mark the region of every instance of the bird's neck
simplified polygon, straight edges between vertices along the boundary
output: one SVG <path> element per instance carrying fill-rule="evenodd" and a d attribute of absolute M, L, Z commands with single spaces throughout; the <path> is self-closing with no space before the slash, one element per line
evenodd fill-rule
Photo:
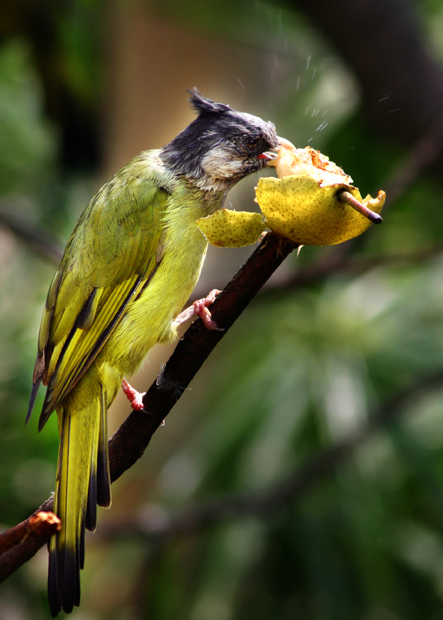
<path fill-rule="evenodd" d="M 221 196 L 224 203 L 227 194 L 232 188 L 236 184 L 237 180 L 218 178 L 210 176 L 202 172 L 202 175 L 187 175 L 184 177 L 188 182 L 196 187 L 200 191 L 208 198 L 214 197 L 219 201 Z"/>
<path fill-rule="evenodd" d="M 228 192 L 240 180 L 236 178 L 218 178 L 205 172 L 198 157 L 194 157 L 187 152 L 183 157 L 179 157 L 176 151 L 171 148 L 172 143 L 159 150 L 159 157 L 168 171 L 176 177 L 184 180 L 201 192 L 209 199 L 213 196 L 219 201 L 222 194 L 223 196 L 223 203 Z"/>
<path fill-rule="evenodd" d="M 202 177 L 206 175 L 177 173 L 161 156 L 162 150 L 153 150 L 143 152 L 130 163 L 132 172 L 135 166 L 140 167 L 140 175 L 146 174 L 160 187 L 174 197 L 174 203 L 181 206 L 181 210 L 188 211 L 197 208 L 197 214 L 195 219 L 211 214 L 223 206 L 228 192 L 232 184 L 227 187 L 215 184 Z"/>

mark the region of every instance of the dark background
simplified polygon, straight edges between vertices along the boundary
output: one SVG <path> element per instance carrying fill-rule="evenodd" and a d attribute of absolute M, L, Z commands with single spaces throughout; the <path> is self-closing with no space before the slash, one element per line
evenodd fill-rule
<path fill-rule="evenodd" d="M 332 248 L 305 248 L 286 263 L 227 335 L 152 441 L 145 456 L 113 486 L 113 509 L 100 511 L 98 532 L 88 537 L 81 606 L 72 619 L 237 620 L 443 620 L 443 4 L 440 0 L 278 1 L 239 3 L 231 1 L 69 2 L 19 0 L 0 6 L 0 521 L 4 530 L 27 517 L 53 490 L 58 440 L 56 417 L 38 434 L 36 416 L 24 427 L 41 310 L 58 254 L 82 209 L 102 182 L 141 150 L 164 145 L 192 119 L 185 90 L 196 85 L 206 96 L 274 121 L 280 134 L 298 145 L 318 148 L 350 174 L 363 195 L 383 189 L 389 194 L 382 227 L 373 227 L 355 242 Z M 47 553 L 45 548 L 0 587 L 0 619 L 47 619 L 46 584 Z M 252 250 L 211 250 L 196 295 L 224 286 Z M 171 350 L 157 347 L 133 383 L 146 390 Z M 253 209 L 254 178 L 245 180 L 229 197 L 234 209 Z M 128 404 L 120 396 L 109 413 L 112 432 L 128 414 Z"/>

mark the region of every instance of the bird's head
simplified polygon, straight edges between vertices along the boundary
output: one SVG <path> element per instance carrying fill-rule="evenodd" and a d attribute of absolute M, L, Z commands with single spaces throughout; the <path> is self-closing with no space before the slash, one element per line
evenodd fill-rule
<path fill-rule="evenodd" d="M 237 112 L 227 105 L 215 102 L 203 96 L 195 87 L 191 92 L 190 102 L 198 114 L 197 118 L 173 140 L 161 150 L 160 156 L 168 167 L 176 174 L 186 178 L 203 190 L 227 191 L 242 178 L 267 166 L 275 156 L 271 151 L 276 151 L 286 141 L 278 137 L 273 123 L 247 113 Z"/>

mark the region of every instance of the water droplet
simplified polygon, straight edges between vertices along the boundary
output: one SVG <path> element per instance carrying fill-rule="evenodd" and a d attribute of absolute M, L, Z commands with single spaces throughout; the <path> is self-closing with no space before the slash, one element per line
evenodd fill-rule
<path fill-rule="evenodd" d="M 315 131 L 322 131 L 327 127 L 328 123 L 329 122 L 323 121 L 316 129 Z"/>

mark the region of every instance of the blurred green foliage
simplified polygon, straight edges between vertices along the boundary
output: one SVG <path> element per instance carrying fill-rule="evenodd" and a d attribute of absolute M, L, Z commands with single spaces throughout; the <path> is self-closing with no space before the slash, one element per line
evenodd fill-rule
<path fill-rule="evenodd" d="M 352 433 L 391 398 L 423 378 L 443 369 L 443 292 L 442 281 L 443 189 L 437 181 L 421 177 L 387 210 L 383 226 L 371 229 L 352 246 L 352 257 L 369 263 L 361 274 L 341 270 L 297 288 L 274 286 L 252 304 L 214 353 L 142 459 L 114 488 L 115 509 L 99 515 L 104 527 L 127 515 L 139 515 L 151 523 L 217 496 L 248 493 L 264 494 L 307 462 Z M 109 541 L 88 539 L 82 605 L 71 618 L 218 620 L 268 620 L 302 618 L 306 620 L 407 620 L 443 618 L 443 386 L 433 387 L 408 400 L 396 422 L 374 433 L 339 466 L 318 477 L 309 492 L 262 511 L 252 511 L 182 535 L 148 540 L 121 527 Z M 378 190 L 409 155 L 375 137 L 362 119 L 358 91 L 352 77 L 312 28 L 307 29 L 301 16 L 268 3 L 253 3 L 233 19 L 239 5 L 192 2 L 186 25 L 280 52 L 286 48 L 295 70 L 273 105 L 280 134 L 322 150 L 352 175 L 362 192 Z M 0 228 L 0 519 L 4 529 L 22 520 L 48 496 L 53 488 L 58 440 L 55 418 L 38 434 L 36 416 L 24 427 L 40 314 L 53 266 L 39 259 L 17 238 Z M 5 39 L 0 48 L 0 193 L 2 205 L 65 240 L 97 180 L 86 174 L 62 172 L 58 158 L 60 130 L 45 117 L 44 93 L 26 38 Z M 0 618 L 49 618 L 46 600 L 46 550 L 10 578 L 0 589 Z M 97 84 L 87 76 L 92 40 L 84 50 L 83 41 L 95 33 L 74 20 L 72 31 L 63 23 L 62 35 L 73 55 L 65 60 L 82 99 L 98 101 Z M 304 270 L 331 251 L 325 248 L 305 248 L 290 260 L 293 273 Z M 182 19 L 184 3 L 153 4 L 170 19 Z M 389 256 L 414 253 L 436 248 L 427 260 L 389 261 Z M 438 3 L 427 3 L 420 17 L 426 25 L 441 10 Z M 385 265 L 370 267 L 380 257 L 386 257 Z M 97 13 L 101 4 L 89 3 Z"/>

